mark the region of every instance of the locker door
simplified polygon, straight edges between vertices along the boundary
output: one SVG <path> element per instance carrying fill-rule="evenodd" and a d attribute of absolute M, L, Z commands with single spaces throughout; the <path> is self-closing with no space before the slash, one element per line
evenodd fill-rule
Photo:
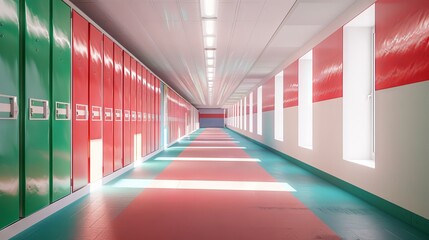
<path fill-rule="evenodd" d="M 150 90 L 149 88 L 150 94 L 150 101 L 149 105 L 150 109 L 150 123 L 149 121 L 150 127 L 150 131 L 149 146 L 150 152 L 151 154 L 154 150 L 154 102 L 154 77 L 151 73 L 150 78 Z"/>
<path fill-rule="evenodd" d="M 25 102 L 26 106 L 25 111 L 24 136 L 24 167 L 23 165 L 24 176 L 23 211 L 23 215 L 27 216 L 48 205 L 50 201 L 50 186 L 49 182 L 50 166 L 50 141 L 49 137 L 50 125 L 49 119 L 50 115 L 50 52 L 50 1 L 35 1 L 27 0 L 25 3 L 25 18 L 26 22 L 24 35 L 25 39 L 25 64 L 24 68 L 25 84 Z M 37 19 L 38 32 L 33 29 L 34 19 Z"/>
<path fill-rule="evenodd" d="M 73 31 L 72 35 L 73 41 L 72 55 L 73 87 L 73 99 L 72 103 L 73 113 L 72 144 L 72 149 L 73 153 L 72 158 L 72 178 L 73 192 L 87 185 L 89 171 L 88 167 L 89 153 L 89 145 L 88 132 L 89 128 L 88 117 L 89 113 L 88 100 L 88 73 L 89 69 L 88 64 L 88 39 L 89 23 L 73 10 Z"/>
<path fill-rule="evenodd" d="M 89 125 L 90 123 L 90 156 L 89 163 L 90 173 L 89 175 L 90 183 L 102 178 L 103 174 L 102 170 L 103 164 L 103 142 L 102 138 L 103 114 L 103 91 L 102 87 L 103 77 L 103 34 L 98 30 L 94 26 L 90 25 L 90 32 L 89 37 L 90 41 L 89 72 L 89 103 L 91 115 Z"/>
<path fill-rule="evenodd" d="M 131 113 L 130 99 L 131 87 L 131 60 L 129 54 L 124 52 L 123 59 L 124 59 L 123 68 L 124 66 L 123 79 L 123 107 L 124 111 L 123 126 L 123 166 L 130 164 L 131 160 L 131 135 L 130 131 Z"/>
<path fill-rule="evenodd" d="M 123 99 L 122 100 L 123 78 L 123 52 L 121 48 L 114 43 L 114 86 L 113 84 L 114 90 L 114 94 L 113 98 L 114 104 L 114 120 L 113 125 L 114 129 L 114 133 L 113 137 L 114 141 L 114 171 L 115 171 L 123 167 L 123 162 L 122 158 L 123 154 L 122 142 L 123 144 L 122 127 L 123 105 L 122 103 Z"/>
<path fill-rule="evenodd" d="M 146 126 L 147 122 L 147 77 L 147 71 L 145 67 L 142 67 L 142 99 L 141 103 L 142 113 L 142 157 L 146 156 L 147 154 L 146 141 L 147 143 L 146 135 L 147 137 L 147 130 Z"/>
<path fill-rule="evenodd" d="M 71 73 L 71 48 L 70 44 L 71 40 L 71 10 L 66 4 L 61 1 L 52 1 L 52 29 L 55 29 L 57 37 L 52 40 L 52 93 L 52 97 L 51 112 L 53 113 L 51 122 L 52 126 L 52 147 L 51 156 L 52 160 L 51 189 L 51 202 L 55 201 L 69 194 L 70 193 L 71 165 Z"/>
<path fill-rule="evenodd" d="M 157 79 L 154 75 L 153 82 L 153 141 L 153 151 L 155 151 L 156 150 L 157 134 L 156 128 L 157 126 L 156 112 L 157 100 L 157 92 L 156 85 Z"/>
<path fill-rule="evenodd" d="M 130 102 L 131 115 L 130 130 L 130 137 L 131 135 L 130 142 L 130 152 L 131 154 L 130 159 L 132 163 L 133 162 L 137 159 L 135 157 L 137 148 L 135 144 L 136 144 L 137 140 L 136 139 L 136 123 L 137 119 L 136 102 L 136 91 L 137 71 L 136 60 L 133 58 L 131 58 L 131 73 Z"/>
<path fill-rule="evenodd" d="M 103 176 L 107 176 L 108 174 L 112 173 L 114 168 L 113 153 L 113 119 L 114 115 L 113 106 L 113 74 L 114 70 L 113 59 L 113 42 L 108 37 L 104 36 L 103 40 L 104 54 L 104 65 L 103 74 L 104 78 L 103 83 L 103 99 L 104 111 L 103 134 Z"/>
<path fill-rule="evenodd" d="M 18 103 L 21 103 L 19 93 L 19 33 L 18 22 L 13 20 L 15 18 L 2 18 L 0 21 L 2 27 L 0 27 L 0 43 L 0 73 L 2 74 L 0 82 L 0 147 L 0 182 L 0 186 L 9 186 L 6 188 L 0 188 L 0 229 L 18 220 L 19 218 L 19 132 L 18 109 Z M 3 0 L 4 7 L 3 11 L 10 16 L 15 16 L 18 20 L 19 10 L 18 0 Z"/>
<path fill-rule="evenodd" d="M 142 67 L 138 62 L 137 65 L 137 72 L 136 93 L 136 109 L 137 113 L 136 132 L 136 154 L 135 159 L 139 161 L 142 155 L 142 137 L 141 133 L 142 123 L 142 106 L 141 108 L 142 93 L 141 88 L 142 90 Z"/>
<path fill-rule="evenodd" d="M 147 69 L 146 72 L 146 97 L 145 105 L 146 113 L 145 133 L 145 144 L 146 154 L 147 156 L 150 152 L 150 73 Z"/>
<path fill-rule="evenodd" d="M 160 141 L 160 83 L 159 79 L 156 79 L 156 130 L 155 128 L 156 134 L 155 133 L 156 138 L 155 144 L 155 150 L 157 150 L 159 149 Z"/>
<path fill-rule="evenodd" d="M 146 97 L 147 88 L 146 85 L 146 69 L 143 65 L 142 67 L 142 87 L 141 91 L 142 93 L 141 98 L 142 120 L 142 130 L 141 128 L 142 136 L 142 157 L 146 156 L 146 104 L 147 106 Z"/>

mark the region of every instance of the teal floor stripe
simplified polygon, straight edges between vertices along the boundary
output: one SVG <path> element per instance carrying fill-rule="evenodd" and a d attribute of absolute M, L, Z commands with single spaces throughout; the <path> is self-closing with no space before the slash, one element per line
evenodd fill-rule
<path fill-rule="evenodd" d="M 253 158 L 258 158 L 261 160 L 260 165 L 279 182 L 286 182 L 298 191 L 292 193 L 339 235 L 345 239 L 402 239 L 406 240 L 411 239 L 429 239 L 429 235 L 391 216 L 348 192 L 288 161 L 282 156 L 269 150 L 254 140 L 229 129 L 224 130 L 237 140 L 240 141 L 240 145 L 246 147 L 245 151 Z"/>

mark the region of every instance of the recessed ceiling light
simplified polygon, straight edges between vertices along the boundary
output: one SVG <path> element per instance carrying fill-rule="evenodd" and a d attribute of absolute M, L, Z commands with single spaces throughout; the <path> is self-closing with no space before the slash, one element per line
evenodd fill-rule
<path fill-rule="evenodd" d="M 215 29 L 216 21 L 213 19 L 207 19 L 203 20 L 203 26 L 204 34 L 207 35 L 214 35 L 215 33 Z"/>
<path fill-rule="evenodd" d="M 214 65 L 214 59 L 207 59 L 207 64 L 210 66 Z"/>
<path fill-rule="evenodd" d="M 215 37 L 211 36 L 207 36 L 206 38 L 205 36 L 205 41 L 206 47 L 214 47 L 215 41 Z"/>
<path fill-rule="evenodd" d="M 215 14 L 216 0 L 203 0 L 202 2 L 203 10 L 203 14 L 201 14 L 205 17 L 215 17 Z"/>
<path fill-rule="evenodd" d="M 207 73 L 207 77 L 209 78 L 213 78 L 214 76 L 214 74 L 212 73 Z"/>
<path fill-rule="evenodd" d="M 207 70 L 208 73 L 213 73 L 214 72 L 214 68 L 212 67 L 208 67 Z"/>
<path fill-rule="evenodd" d="M 214 58 L 215 50 L 209 49 L 210 50 L 206 50 L 206 54 L 207 58 Z"/>

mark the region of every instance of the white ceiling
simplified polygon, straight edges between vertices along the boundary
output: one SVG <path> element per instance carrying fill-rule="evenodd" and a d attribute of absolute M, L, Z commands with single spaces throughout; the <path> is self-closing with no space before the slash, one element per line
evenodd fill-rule
<path fill-rule="evenodd" d="M 202 27 L 199 0 L 69 0 L 138 58 L 156 74 L 196 107 L 220 107 L 232 104 L 239 98 L 264 81 L 273 76 L 300 52 L 306 51 L 310 40 L 320 35 L 326 35 L 326 31 L 333 31 L 332 24 L 341 26 L 375 0 L 218 0 L 216 68 L 213 99 L 210 100 L 208 96 Z"/>

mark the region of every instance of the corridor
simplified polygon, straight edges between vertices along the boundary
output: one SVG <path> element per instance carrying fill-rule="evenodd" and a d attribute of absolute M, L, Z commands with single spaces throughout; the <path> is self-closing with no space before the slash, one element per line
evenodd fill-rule
<path fill-rule="evenodd" d="M 187 240 L 230 239 L 362 239 L 404 239 L 408 240 L 429 238 L 421 232 L 395 219 L 348 193 L 326 182 L 232 131 L 227 129 L 208 129 L 198 130 L 161 153 L 142 163 L 123 175 L 61 210 L 13 238 L 18 239 L 159 239 Z"/>

